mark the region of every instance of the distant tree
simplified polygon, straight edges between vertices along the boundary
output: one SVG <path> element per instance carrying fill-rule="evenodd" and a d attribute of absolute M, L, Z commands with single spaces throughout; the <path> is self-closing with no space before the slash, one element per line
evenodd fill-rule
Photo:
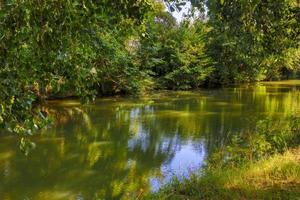
<path fill-rule="evenodd" d="M 151 76 L 156 80 L 157 86 L 170 89 L 185 89 L 196 88 L 203 84 L 207 77 L 213 71 L 211 59 L 206 55 L 205 36 L 206 33 L 205 26 L 201 21 L 190 23 L 188 20 L 178 25 L 171 14 L 161 9 L 148 18 L 146 25 L 146 35 L 141 41 L 140 53 L 142 66 L 149 71 Z"/>

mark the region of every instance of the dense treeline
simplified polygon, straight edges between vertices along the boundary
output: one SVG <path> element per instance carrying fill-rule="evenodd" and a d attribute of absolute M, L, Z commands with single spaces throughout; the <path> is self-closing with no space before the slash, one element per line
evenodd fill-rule
<path fill-rule="evenodd" d="M 287 51 L 291 50 L 295 55 L 299 44 L 299 34 L 300 6 L 299 1 L 287 0 L 269 0 L 249 1 L 243 0 L 221 1 L 209 1 L 210 18 L 209 23 L 212 28 L 210 35 L 212 38 L 210 45 L 211 51 L 211 55 L 217 63 L 216 67 L 217 71 L 215 81 L 228 82 L 235 82 L 250 81 L 279 79 L 288 72 L 290 72 L 299 67 L 299 65 L 292 66 L 287 64 L 291 58 L 286 55 Z"/>
<path fill-rule="evenodd" d="M 231 0 L 191 1 L 193 8 L 188 17 L 179 24 L 166 9 L 166 4 L 170 11 L 182 8 L 188 1 L 174 1 L 160 2 L 152 0 L 113 0 L 87 1 L 75 0 L 69 1 L 47 0 L 11 0 L 9 1 L 0 1 L 0 98 L 0 123 L 2 128 L 19 134 L 30 133 L 44 125 L 46 113 L 33 109 L 35 103 L 50 98 L 73 96 L 80 97 L 85 103 L 99 95 L 122 93 L 127 94 L 137 94 L 153 89 L 190 89 L 202 86 L 227 84 L 238 82 L 280 79 L 298 72 L 300 59 L 299 41 L 300 25 L 300 6 L 298 0 Z"/>

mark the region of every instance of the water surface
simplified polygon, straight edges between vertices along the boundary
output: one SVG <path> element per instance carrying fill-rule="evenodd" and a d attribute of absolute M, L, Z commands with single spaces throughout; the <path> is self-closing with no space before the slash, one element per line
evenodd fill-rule
<path fill-rule="evenodd" d="M 269 117 L 282 118 L 300 109 L 300 81 L 286 81 L 284 82 L 261 83 L 256 85 L 245 85 L 236 87 L 190 92 L 163 92 L 139 99 L 133 98 L 112 98 L 98 99 L 94 104 L 82 106 L 77 101 L 71 100 L 48 102 L 44 109 L 56 119 L 56 123 L 48 129 L 42 131 L 31 139 L 38 145 L 27 157 L 18 149 L 19 138 L 5 134 L 0 135 L 0 199 L 19 200 L 51 199 L 55 200 L 66 199 L 86 200 L 93 199 L 128 199 L 139 197 L 151 191 L 155 191 L 174 177 L 183 178 L 205 166 L 205 162 L 213 150 L 225 144 L 228 133 L 233 133 L 254 128 L 257 121 Z"/>

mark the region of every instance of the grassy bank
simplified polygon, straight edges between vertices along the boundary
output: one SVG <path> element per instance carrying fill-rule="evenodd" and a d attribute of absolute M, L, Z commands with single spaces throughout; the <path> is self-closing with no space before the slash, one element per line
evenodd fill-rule
<path fill-rule="evenodd" d="M 175 180 L 171 183 L 163 188 L 158 192 L 149 196 L 148 199 L 222 199 L 300 199 L 300 130 L 299 115 L 280 121 L 267 120 L 259 122 L 255 132 L 248 134 L 233 135 L 224 147 L 219 149 L 208 161 L 208 166 L 203 171 L 202 175 L 195 174 L 188 179 L 182 182 Z"/>
<path fill-rule="evenodd" d="M 266 159 L 239 167 L 230 168 L 226 169 L 208 170 L 204 176 L 200 177 L 195 175 L 182 183 L 175 181 L 158 192 L 149 197 L 149 199 L 218 199 L 216 200 L 225 199 L 300 199 L 300 147 L 286 152 L 283 154 L 278 154 Z"/>

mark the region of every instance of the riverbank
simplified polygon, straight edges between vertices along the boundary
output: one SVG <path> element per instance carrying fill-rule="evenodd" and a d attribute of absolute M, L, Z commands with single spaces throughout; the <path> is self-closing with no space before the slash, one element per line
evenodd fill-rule
<path fill-rule="evenodd" d="M 267 159 L 261 160 L 253 163 L 249 163 L 243 166 L 224 169 L 223 168 L 208 170 L 205 173 L 202 177 L 195 175 L 182 183 L 175 181 L 168 185 L 157 193 L 152 195 L 147 199 L 217 199 L 215 200 L 224 199 L 300 199 L 300 147 L 297 148 L 289 150 L 283 154 L 277 154 Z"/>
<path fill-rule="evenodd" d="M 246 131 L 239 133 L 229 134 L 225 145 L 216 150 L 207 161 L 207 167 L 202 170 L 201 173 L 192 175 L 190 178 L 182 182 L 174 180 L 155 194 L 150 195 L 148 199 L 233 199 L 300 199 L 300 119 L 299 114 L 296 113 L 284 119 L 267 119 L 259 121 L 253 131 Z"/>

